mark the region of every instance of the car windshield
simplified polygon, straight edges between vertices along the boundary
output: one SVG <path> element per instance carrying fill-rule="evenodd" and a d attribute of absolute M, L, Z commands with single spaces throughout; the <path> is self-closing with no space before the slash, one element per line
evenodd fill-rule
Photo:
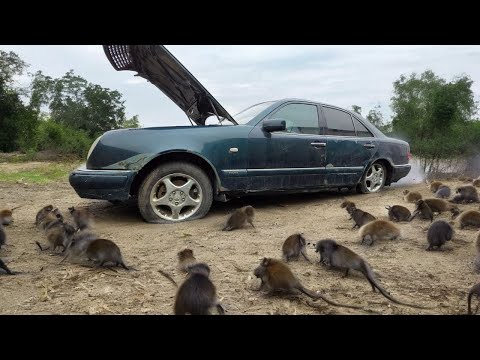
<path fill-rule="evenodd" d="M 265 102 L 254 105 L 248 108 L 233 116 L 233 117 L 237 123 L 241 125 L 247 123 L 264 110 L 276 102 L 274 101 L 268 101 L 270 102 Z"/>

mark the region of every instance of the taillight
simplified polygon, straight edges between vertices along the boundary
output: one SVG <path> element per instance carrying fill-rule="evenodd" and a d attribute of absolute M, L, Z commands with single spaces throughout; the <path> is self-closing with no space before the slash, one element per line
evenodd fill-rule
<path fill-rule="evenodd" d="M 413 158 L 411 153 L 410 152 L 410 148 L 408 145 L 407 154 L 407 158 L 409 162 L 412 158 Z"/>

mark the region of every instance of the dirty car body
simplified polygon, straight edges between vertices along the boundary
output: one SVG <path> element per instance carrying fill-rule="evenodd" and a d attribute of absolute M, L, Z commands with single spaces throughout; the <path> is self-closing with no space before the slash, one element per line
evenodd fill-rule
<path fill-rule="evenodd" d="M 115 69 L 135 71 L 158 87 L 184 111 L 194 126 L 159 127 L 108 131 L 97 139 L 90 150 L 86 164 L 70 174 L 70 183 L 81 198 L 125 201 L 132 197 L 138 197 L 140 211 L 147 222 L 172 222 L 203 217 L 209 210 L 212 200 L 226 201 L 232 197 L 264 193 L 320 191 L 329 188 L 357 188 L 358 192 L 369 193 L 376 192 L 407 175 L 410 171 L 408 143 L 387 137 L 360 115 L 335 106 L 301 99 L 287 99 L 259 103 L 234 116 L 230 115 L 187 70 L 163 46 L 105 45 L 105 52 Z M 205 125 L 208 118 L 218 119 L 218 125 Z"/>

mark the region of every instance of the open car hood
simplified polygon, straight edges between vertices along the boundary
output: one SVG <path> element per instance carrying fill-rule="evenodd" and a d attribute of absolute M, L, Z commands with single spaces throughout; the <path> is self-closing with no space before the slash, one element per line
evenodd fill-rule
<path fill-rule="evenodd" d="M 198 125 L 204 125 L 207 118 L 212 115 L 229 120 L 233 123 L 237 124 L 233 118 L 220 104 L 187 69 L 162 45 L 104 45 L 103 47 L 106 55 L 112 65 L 117 71 L 128 70 L 138 72 L 137 76 L 143 77 L 160 89 L 165 94 L 178 106 L 186 113 L 188 117 Z"/>

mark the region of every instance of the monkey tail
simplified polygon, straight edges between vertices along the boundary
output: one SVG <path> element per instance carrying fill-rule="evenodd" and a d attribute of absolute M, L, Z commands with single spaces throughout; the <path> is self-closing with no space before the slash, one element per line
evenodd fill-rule
<path fill-rule="evenodd" d="M 371 267 L 364 263 L 363 270 L 364 274 L 367 278 L 371 285 L 376 287 L 384 297 L 397 304 L 421 309 L 432 309 L 432 307 L 426 307 L 414 304 L 405 303 L 398 300 L 391 296 L 379 283 L 376 279 L 372 270 Z"/>
<path fill-rule="evenodd" d="M 298 285 L 300 286 L 296 288 L 305 294 L 313 299 L 319 299 L 319 298 L 323 300 L 329 304 L 333 306 L 341 307 L 364 310 L 364 308 L 359 306 L 342 304 L 334 302 L 334 301 L 328 299 L 319 293 L 316 293 L 303 287 L 302 285 Z"/>
<path fill-rule="evenodd" d="M 178 287 L 178 285 L 172 277 L 167 273 L 160 269 L 157 271 L 160 273 L 170 281 L 177 287 Z"/>

